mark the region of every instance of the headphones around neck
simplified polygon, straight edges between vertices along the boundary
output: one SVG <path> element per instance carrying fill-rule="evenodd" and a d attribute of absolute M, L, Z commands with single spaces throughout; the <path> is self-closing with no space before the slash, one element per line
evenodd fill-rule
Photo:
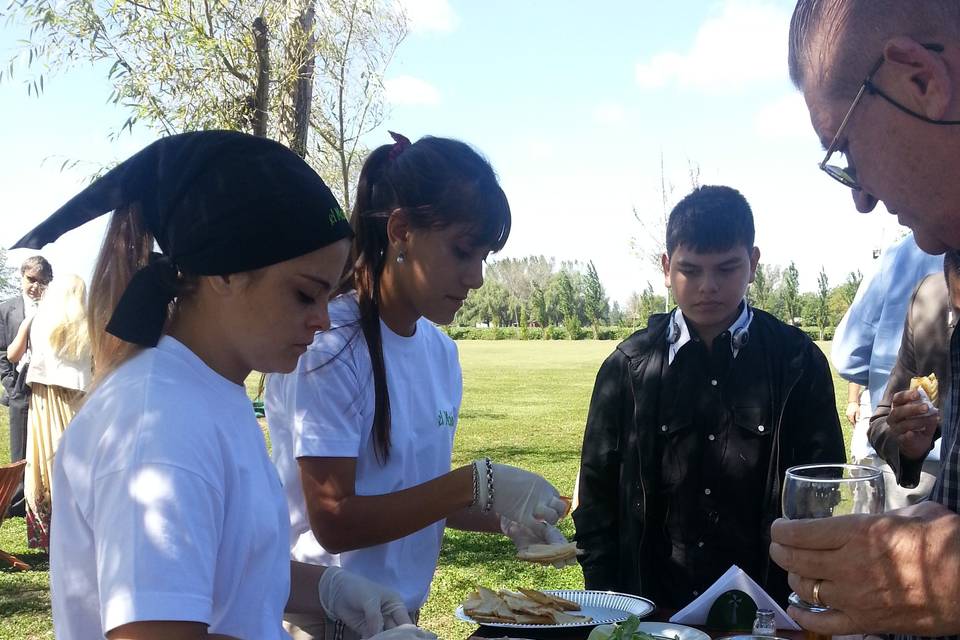
<path fill-rule="evenodd" d="M 747 309 L 747 321 L 745 325 L 734 330 L 731 339 L 732 348 L 738 351 L 746 346 L 749 341 L 749 327 L 753 318 L 753 310 L 748 306 Z M 671 316 L 667 337 L 668 344 L 675 344 L 680 340 L 681 330 L 679 323 L 676 318 L 676 314 L 680 310 L 676 310 Z"/>

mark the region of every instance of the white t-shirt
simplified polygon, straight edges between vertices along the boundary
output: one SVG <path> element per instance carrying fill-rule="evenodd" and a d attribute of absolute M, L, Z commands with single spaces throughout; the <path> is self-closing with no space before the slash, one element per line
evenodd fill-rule
<path fill-rule="evenodd" d="M 391 413 L 391 449 L 387 464 L 382 466 L 375 454 L 372 427 L 375 401 L 371 362 L 359 321 L 359 309 L 354 296 L 340 296 L 330 304 L 331 331 L 318 334 L 292 374 L 269 376 L 265 403 L 275 463 L 280 472 L 289 505 L 291 521 L 291 554 L 297 560 L 317 564 L 338 565 L 398 591 L 409 610 L 419 609 L 426 600 L 440 550 L 445 521 L 439 521 L 405 537 L 384 544 L 335 555 L 328 554 L 317 541 L 310 528 L 296 457 L 356 457 L 356 495 L 378 495 L 396 492 L 429 481 L 449 471 L 454 437 L 462 395 L 462 377 L 455 344 L 427 320 L 419 319 L 413 337 L 400 337 L 381 322 L 385 366 Z"/>
<path fill-rule="evenodd" d="M 63 436 L 55 461 L 50 573 L 55 632 L 59 640 L 103 638 L 106 631 L 137 620 L 190 621 L 208 623 L 210 632 L 257 640 L 289 638 L 280 625 L 289 590 L 288 514 L 279 479 L 266 451 L 265 443 L 244 388 L 216 374 L 182 343 L 164 336 L 156 348 L 145 350 L 118 368 L 91 394 Z"/>

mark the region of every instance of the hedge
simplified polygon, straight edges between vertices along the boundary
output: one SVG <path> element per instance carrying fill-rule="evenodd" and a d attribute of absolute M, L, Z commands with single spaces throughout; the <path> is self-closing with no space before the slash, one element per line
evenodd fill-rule
<path fill-rule="evenodd" d="M 458 326 L 446 326 L 441 329 L 454 340 L 512 340 L 521 339 L 520 327 L 498 327 L 482 328 Z M 566 340 L 568 336 L 566 328 L 559 326 L 549 326 L 544 328 L 538 327 L 528 327 L 526 340 Z M 598 340 L 622 340 L 628 337 L 638 329 L 630 327 L 608 326 L 601 326 L 598 331 Z M 593 327 L 584 327 L 579 329 L 574 337 L 575 340 L 593 339 Z"/>
<path fill-rule="evenodd" d="M 441 329 L 454 340 L 516 340 L 521 339 L 521 332 L 519 327 L 498 327 L 482 328 L 458 326 L 446 326 Z M 567 330 L 561 326 L 549 326 L 545 328 L 535 327 L 527 327 L 527 340 L 567 340 Z M 598 339 L 619 341 L 627 338 L 639 328 L 634 327 L 602 326 L 598 332 Z M 593 328 L 588 326 L 580 329 L 574 337 L 574 340 L 593 339 Z M 800 327 L 812 340 L 820 340 L 819 328 L 815 326 Z M 835 332 L 835 327 L 827 327 L 824 331 L 824 340 L 832 340 Z"/>

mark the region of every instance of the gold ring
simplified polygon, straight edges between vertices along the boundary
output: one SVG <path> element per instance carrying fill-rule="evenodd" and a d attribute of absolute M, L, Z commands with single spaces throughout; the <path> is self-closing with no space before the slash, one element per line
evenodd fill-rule
<path fill-rule="evenodd" d="M 814 583 L 812 590 L 812 603 L 818 607 L 824 607 L 825 605 L 820 598 L 820 593 L 821 587 L 824 581 L 823 579 L 817 579 Z"/>

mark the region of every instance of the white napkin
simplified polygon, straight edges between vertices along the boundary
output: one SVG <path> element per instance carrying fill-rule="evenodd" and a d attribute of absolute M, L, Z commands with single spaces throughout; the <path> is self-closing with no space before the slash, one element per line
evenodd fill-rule
<path fill-rule="evenodd" d="M 702 625 L 706 623 L 708 614 L 715 600 L 724 593 L 731 590 L 739 590 L 749 595 L 754 601 L 759 609 L 765 608 L 774 611 L 777 629 L 802 630 L 771 597 L 752 579 L 736 565 L 732 565 L 730 569 L 725 573 L 701 595 L 670 618 L 669 622 L 694 625 Z"/>
<path fill-rule="evenodd" d="M 918 387 L 918 391 L 922 402 L 926 405 L 927 409 L 926 415 L 938 414 L 940 412 L 930 399 L 929 396 L 922 387 Z M 940 447 L 941 439 L 938 438 L 934 443 L 932 450 L 927 454 L 927 459 L 935 461 L 940 461 Z"/>

